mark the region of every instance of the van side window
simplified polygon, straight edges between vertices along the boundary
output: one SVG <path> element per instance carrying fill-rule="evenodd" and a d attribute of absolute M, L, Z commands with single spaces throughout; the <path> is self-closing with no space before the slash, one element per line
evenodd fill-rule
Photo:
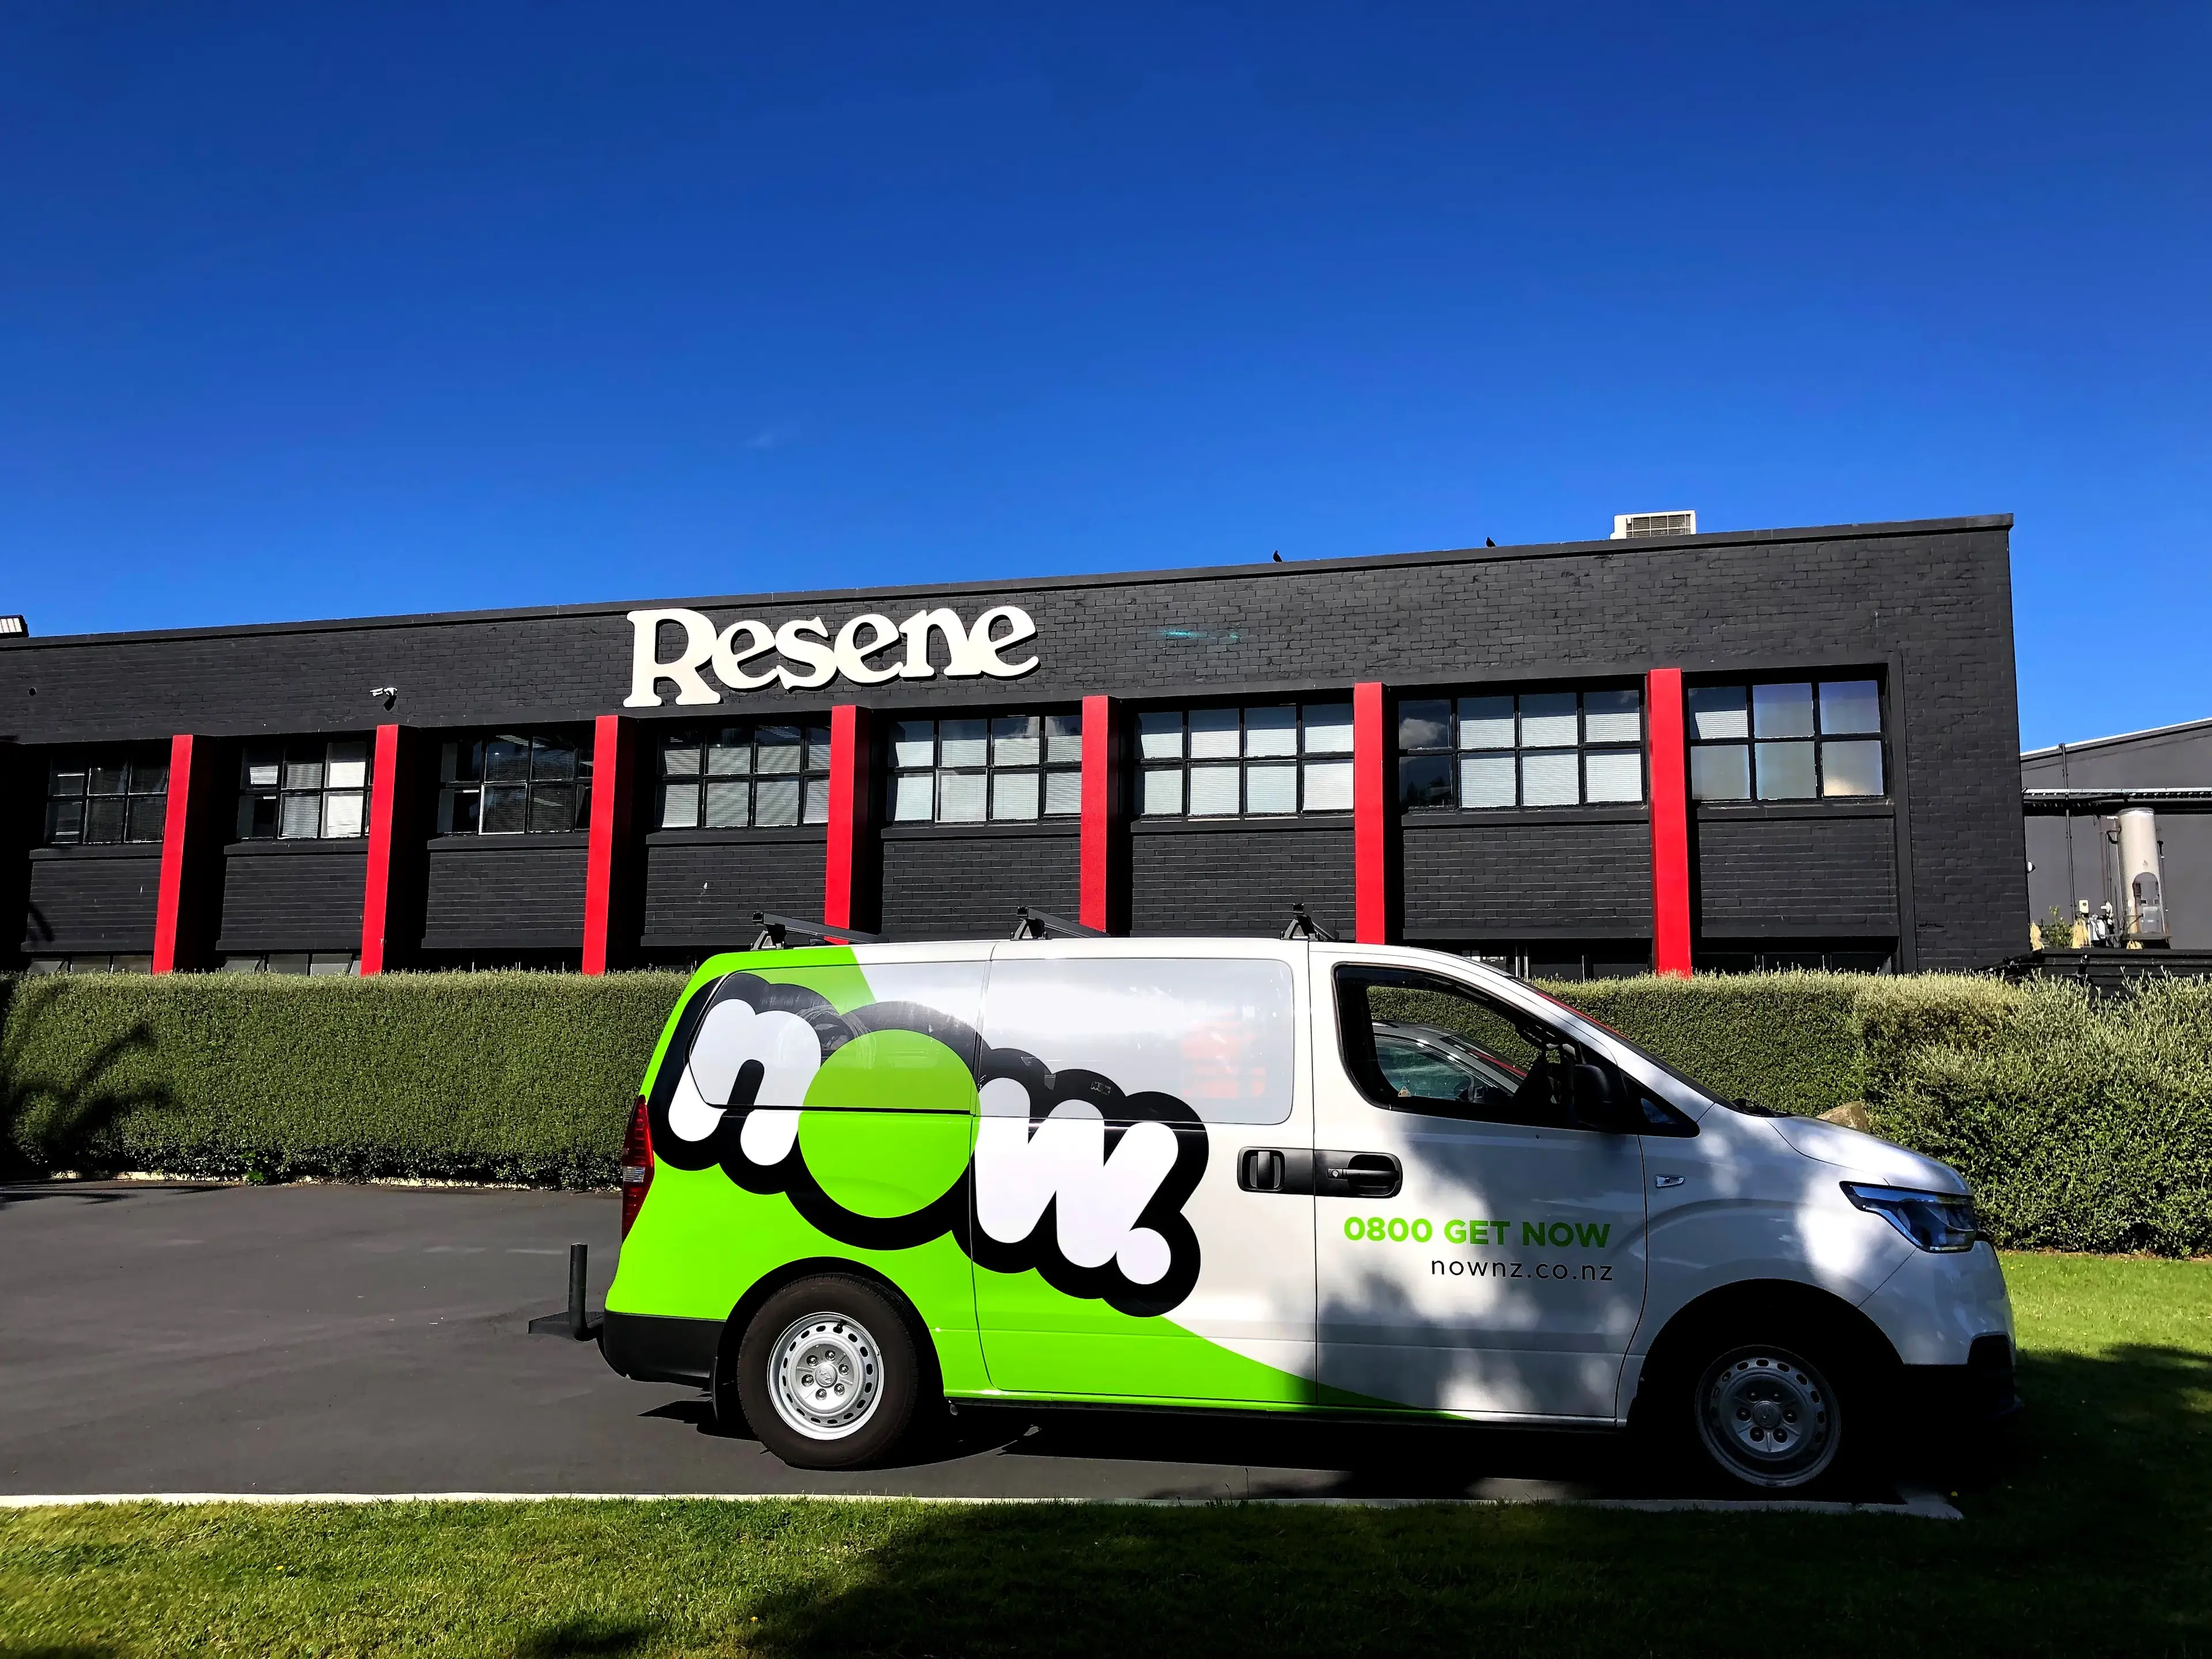
<path fill-rule="evenodd" d="M 982 1030 L 986 1042 L 1031 1053 L 1054 1072 L 1079 1069 L 1101 1074 L 1127 1096 L 1154 1090 L 1178 1097 L 1207 1123 L 1267 1125 L 1287 1121 L 1294 1101 L 1294 979 L 1285 962 L 1264 957 L 1023 959 L 1017 946 L 1001 946 L 992 963 Z"/>
<path fill-rule="evenodd" d="M 1369 1100 L 1380 1107 L 1432 1115 L 1566 1127 L 1571 1068 L 1589 1058 L 1574 1041 L 1529 1016 L 1445 979 L 1399 969 L 1343 965 L 1335 969 L 1340 1044 L 1346 1073 Z"/>

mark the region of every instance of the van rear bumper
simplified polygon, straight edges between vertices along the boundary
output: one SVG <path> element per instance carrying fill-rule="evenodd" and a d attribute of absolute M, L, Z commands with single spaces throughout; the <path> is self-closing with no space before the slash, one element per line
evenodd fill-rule
<path fill-rule="evenodd" d="M 615 1372 L 634 1380 L 709 1385 L 724 1325 L 718 1321 L 606 1312 L 599 1329 L 602 1355 Z"/>

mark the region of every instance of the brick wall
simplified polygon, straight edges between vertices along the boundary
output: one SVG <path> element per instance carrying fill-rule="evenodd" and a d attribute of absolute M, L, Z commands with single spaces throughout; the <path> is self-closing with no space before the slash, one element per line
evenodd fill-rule
<path fill-rule="evenodd" d="M 869 609 L 899 619 L 924 605 L 950 604 L 970 620 L 989 604 L 1019 604 L 1036 622 L 1039 670 L 1020 681 L 898 680 L 877 687 L 726 694 L 719 709 L 640 711 L 652 720 L 758 715 L 821 717 L 833 699 L 857 696 L 884 711 L 1064 705 L 1089 692 L 1170 702 L 1203 696 L 1340 695 L 1357 680 L 1379 679 L 1401 690 L 1633 675 L 1657 665 L 1701 673 L 1879 672 L 1891 679 L 1892 747 L 1907 833 L 1894 922 L 1910 966 L 1972 967 L 2015 951 L 2025 898 L 2006 519 L 1506 549 L 933 589 L 684 601 L 720 621 L 822 617 L 830 626 Z M 428 728 L 584 720 L 619 708 L 628 692 L 631 630 L 622 605 L 0 644 L 0 735 L 31 745 L 166 736 L 179 728 L 214 734 L 359 731 L 382 718 Z M 1274 856 L 1311 860 L 1253 872 L 1237 839 L 1146 848 L 1133 896 L 1140 929 L 1154 916 L 1273 917 L 1292 888 L 1319 895 L 1348 866 L 1325 835 L 1276 846 Z M 392 711 L 369 705 L 369 687 L 399 687 Z M 481 924 L 441 919 L 434 898 L 433 932 Z"/>
<path fill-rule="evenodd" d="M 67 850 L 38 856 L 32 860 L 27 911 L 22 936 L 26 956 L 94 952 L 149 952 L 153 946 L 161 866 L 159 846 L 134 846 L 129 848 Z"/>
<path fill-rule="evenodd" d="M 515 948 L 575 950 L 581 939 L 587 852 L 585 836 L 575 834 L 526 838 L 518 836 L 480 843 L 453 837 L 433 843 L 429 850 L 428 920 L 423 943 L 426 949 Z"/>
<path fill-rule="evenodd" d="M 821 830 L 757 832 L 768 839 L 712 842 L 679 839 L 686 831 L 655 837 L 647 850 L 644 936 L 647 948 L 712 951 L 748 947 L 756 935 L 752 915 L 763 911 L 804 918 L 818 916 L 822 908 L 825 841 Z"/>
<path fill-rule="evenodd" d="M 1314 822 L 1140 823 L 1132 827 L 1132 932 L 1153 935 L 1279 934 L 1291 918 L 1292 903 L 1303 902 L 1313 918 L 1342 939 L 1352 937 L 1354 894 L 1353 836 L 1350 821 L 1333 818 Z"/>
<path fill-rule="evenodd" d="M 1895 938 L 1899 921 L 1894 819 L 1889 813 L 1838 816 L 1804 811 L 1784 815 L 1771 808 L 1724 811 L 1701 809 L 1695 831 L 1693 865 L 1699 932 L 1710 939 L 1781 936 Z"/>
<path fill-rule="evenodd" d="M 232 847 L 225 863 L 221 933 L 216 948 L 225 954 L 282 951 L 358 949 L 361 941 L 367 853 L 362 842 L 244 842 Z"/>
<path fill-rule="evenodd" d="M 1024 904 L 1073 921 L 1079 908 L 1079 836 L 1075 824 L 1013 830 L 998 826 L 893 826 L 883 831 L 882 931 L 889 939 L 1004 939 L 1012 933 L 1016 907 Z"/>
<path fill-rule="evenodd" d="M 1484 814 L 1451 814 L 1431 819 L 1411 816 L 1403 826 L 1403 935 L 1409 942 L 1510 940 L 1547 937 L 1649 938 L 1651 927 L 1650 830 L 1644 813 L 1568 812 L 1510 814 L 1510 822 L 1484 821 Z"/>

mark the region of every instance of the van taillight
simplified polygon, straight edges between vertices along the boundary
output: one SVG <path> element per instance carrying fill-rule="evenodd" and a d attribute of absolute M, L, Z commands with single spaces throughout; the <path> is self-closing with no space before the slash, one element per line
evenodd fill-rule
<path fill-rule="evenodd" d="M 652 1156 L 647 1106 L 645 1097 L 639 1097 L 625 1138 L 618 1177 L 622 1193 L 621 1231 L 625 1238 L 635 1221 L 649 1188 L 652 1174 Z"/>

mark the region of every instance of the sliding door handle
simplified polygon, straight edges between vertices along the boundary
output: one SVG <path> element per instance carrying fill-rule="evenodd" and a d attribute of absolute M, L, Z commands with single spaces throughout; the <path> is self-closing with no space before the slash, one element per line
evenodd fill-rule
<path fill-rule="evenodd" d="M 1402 1167 L 1397 1157 L 1387 1153 L 1324 1151 L 1316 1154 L 1317 1168 L 1316 1190 L 1323 1195 L 1382 1199 L 1395 1197 L 1402 1188 Z"/>
<path fill-rule="evenodd" d="M 1245 1148 L 1238 1154 L 1237 1177 L 1239 1188 L 1254 1193 L 1310 1195 L 1314 1190 L 1314 1153 L 1304 1148 Z"/>

